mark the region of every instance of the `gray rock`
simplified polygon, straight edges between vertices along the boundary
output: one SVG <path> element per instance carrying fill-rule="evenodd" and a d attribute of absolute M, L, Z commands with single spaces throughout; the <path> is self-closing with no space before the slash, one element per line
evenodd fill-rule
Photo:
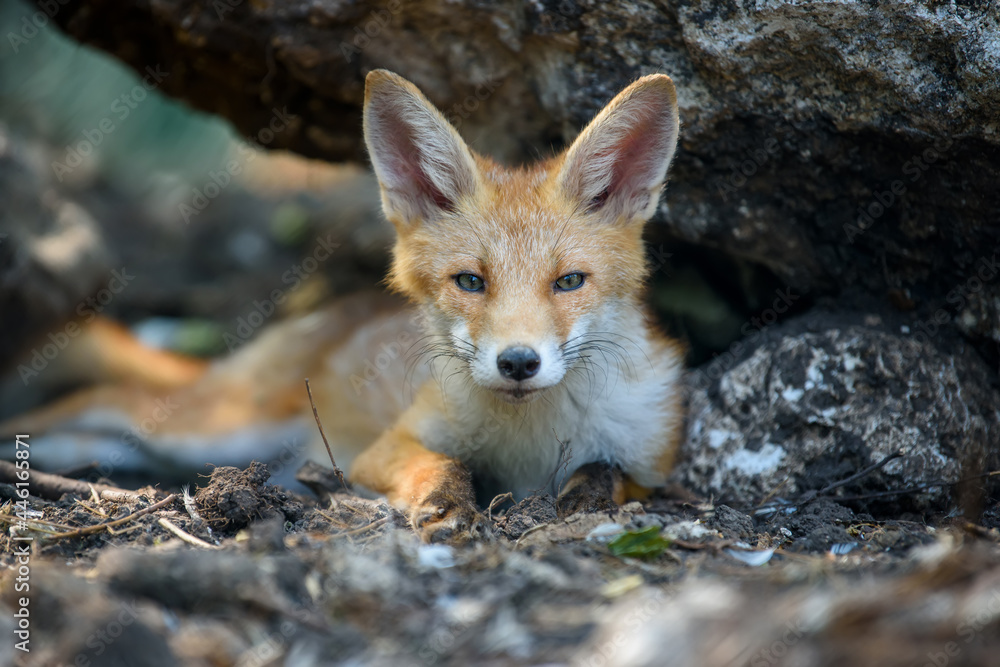
<path fill-rule="evenodd" d="M 762 343 L 745 358 L 722 357 L 689 375 L 690 407 L 688 433 L 676 475 L 686 487 L 746 509 L 771 496 L 793 500 L 849 476 L 897 451 L 903 455 L 862 479 L 832 492 L 849 495 L 907 488 L 939 481 L 952 482 L 983 471 L 987 463 L 996 459 L 1000 419 L 1000 398 L 981 359 L 972 352 L 943 353 L 919 336 L 912 337 L 857 325 L 845 325 L 816 333 L 781 330 L 762 336 Z M 900 496 L 906 507 L 947 509 L 956 500 L 951 486 L 943 485 Z"/>
<path fill-rule="evenodd" d="M 997 238 L 986 222 L 1000 215 L 1000 190 L 994 186 L 1000 166 L 1000 28 L 996 1 L 951 4 L 930 0 L 875 5 L 855 2 L 800 3 L 787 0 L 756 2 L 682 0 L 678 2 L 450 1 L 319 3 L 309 0 L 257 4 L 236 2 L 215 13 L 185 0 L 127 1 L 122 5 L 87 0 L 62 9 L 53 19 L 74 37 L 114 53 L 142 73 L 153 62 L 169 73 L 159 89 L 231 120 L 244 135 L 256 135 L 279 110 L 296 118 L 267 145 L 332 160 L 364 159 L 359 129 L 364 74 L 378 67 L 390 68 L 415 81 L 478 149 L 515 164 L 572 139 L 584 123 L 629 81 L 641 74 L 666 71 L 677 82 L 683 132 L 668 191 L 651 235 L 655 243 L 681 239 L 766 266 L 797 291 L 858 285 L 877 292 L 914 287 L 914 300 L 931 305 L 964 280 Z"/>

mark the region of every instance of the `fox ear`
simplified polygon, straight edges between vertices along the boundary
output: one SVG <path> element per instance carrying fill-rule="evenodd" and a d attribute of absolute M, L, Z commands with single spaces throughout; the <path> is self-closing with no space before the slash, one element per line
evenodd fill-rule
<path fill-rule="evenodd" d="M 387 218 L 396 225 L 406 225 L 433 218 L 454 208 L 461 198 L 472 193 L 476 186 L 476 166 L 470 151 L 460 136 L 441 114 L 412 83 L 387 70 L 375 70 L 367 74 L 364 111 L 364 136 L 382 194 L 383 208 Z"/>
<path fill-rule="evenodd" d="M 679 128 L 676 92 L 671 80 L 667 75 L 655 74 L 641 78 L 619 93 L 594 119 L 567 150 L 558 178 L 558 183 L 564 193 L 582 209 L 591 212 L 599 212 L 601 218 L 609 222 L 647 220 L 654 213 L 669 164 L 675 151 Z"/>

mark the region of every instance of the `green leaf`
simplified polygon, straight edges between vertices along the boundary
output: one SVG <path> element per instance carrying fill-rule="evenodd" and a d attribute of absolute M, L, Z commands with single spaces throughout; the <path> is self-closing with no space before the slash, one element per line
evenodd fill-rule
<path fill-rule="evenodd" d="M 641 530 L 627 532 L 617 537 L 608 544 L 610 551 L 614 554 L 621 557 L 648 558 L 654 558 L 662 554 L 671 544 L 670 540 L 661 536 L 659 526 L 650 526 Z"/>

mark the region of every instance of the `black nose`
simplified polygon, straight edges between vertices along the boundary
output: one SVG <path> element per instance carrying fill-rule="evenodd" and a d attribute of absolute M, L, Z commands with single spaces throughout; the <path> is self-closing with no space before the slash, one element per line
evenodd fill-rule
<path fill-rule="evenodd" d="M 524 346 L 516 346 L 508 348 L 499 354 L 497 360 L 497 365 L 501 375 L 514 380 L 519 381 L 532 377 L 538 373 L 541 361 L 537 353 L 531 348 Z"/>

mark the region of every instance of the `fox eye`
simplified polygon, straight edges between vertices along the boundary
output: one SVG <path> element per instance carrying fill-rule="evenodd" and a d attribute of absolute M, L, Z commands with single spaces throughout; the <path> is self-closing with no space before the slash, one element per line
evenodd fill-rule
<path fill-rule="evenodd" d="M 479 276 L 469 273 L 463 273 L 456 276 L 455 277 L 456 284 L 465 291 L 476 292 L 483 290 L 484 286 L 484 280 Z"/>
<path fill-rule="evenodd" d="M 555 286 L 557 290 L 567 291 L 574 290 L 583 285 L 585 277 L 583 273 L 572 273 L 561 277 L 555 281 Z"/>

